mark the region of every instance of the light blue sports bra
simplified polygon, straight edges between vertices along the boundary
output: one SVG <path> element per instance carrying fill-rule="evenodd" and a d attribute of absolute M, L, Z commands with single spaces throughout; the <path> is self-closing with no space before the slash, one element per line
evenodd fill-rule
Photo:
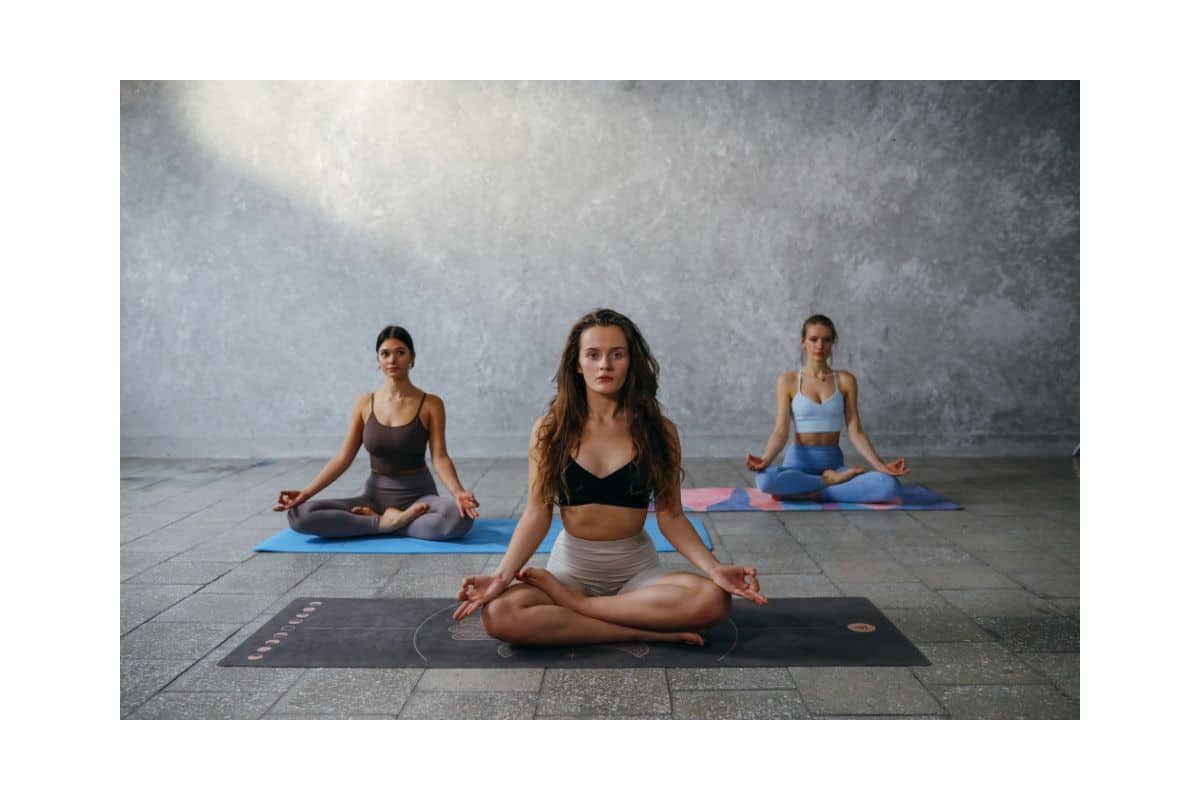
<path fill-rule="evenodd" d="M 844 400 L 834 371 L 835 391 L 824 403 L 817 403 L 802 394 L 800 388 L 803 372 L 797 371 L 797 391 L 791 403 L 791 407 L 796 433 L 840 432 L 844 423 Z"/>

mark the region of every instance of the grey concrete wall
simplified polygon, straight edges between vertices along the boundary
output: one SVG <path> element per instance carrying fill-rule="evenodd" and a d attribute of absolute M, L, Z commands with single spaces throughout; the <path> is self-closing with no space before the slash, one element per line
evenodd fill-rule
<path fill-rule="evenodd" d="M 123 455 L 153 456 L 329 455 L 342 437 L 355 394 L 375 388 L 374 337 L 384 324 L 403 324 L 417 339 L 416 383 L 447 400 L 452 455 L 520 455 L 532 422 L 550 398 L 550 380 L 569 325 L 590 307 L 612 306 L 638 321 L 663 366 L 662 399 L 683 432 L 687 455 L 732 455 L 761 448 L 772 425 L 774 379 L 797 364 L 799 321 L 814 311 L 832 316 L 841 335 L 834 364 L 858 374 L 865 427 L 886 456 L 1069 454 L 1079 430 L 1079 88 L 1069 83 L 125 83 L 121 86 L 121 411 Z"/>

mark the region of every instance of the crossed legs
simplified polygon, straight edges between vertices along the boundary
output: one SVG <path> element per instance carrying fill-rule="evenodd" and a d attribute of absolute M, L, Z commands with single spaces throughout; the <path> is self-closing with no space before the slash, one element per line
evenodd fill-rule
<path fill-rule="evenodd" d="M 511 643 L 526 645 L 553 645 L 586 644 L 626 641 L 671 641 L 702 645 L 703 640 L 696 630 L 713 625 L 728 616 L 731 600 L 727 593 L 710 580 L 690 573 L 673 572 L 662 576 L 652 583 L 632 591 L 606 596 L 588 596 L 583 590 L 559 581 L 547 569 L 527 568 L 520 573 L 521 585 L 513 586 L 483 609 L 483 625 L 491 636 Z"/>
<path fill-rule="evenodd" d="M 759 490 L 779 498 L 833 502 L 874 503 L 885 502 L 899 494 L 901 486 L 895 476 L 845 465 L 842 450 L 837 446 L 805 446 L 793 444 L 789 448 L 781 466 L 768 468 L 756 474 L 755 481 Z"/>

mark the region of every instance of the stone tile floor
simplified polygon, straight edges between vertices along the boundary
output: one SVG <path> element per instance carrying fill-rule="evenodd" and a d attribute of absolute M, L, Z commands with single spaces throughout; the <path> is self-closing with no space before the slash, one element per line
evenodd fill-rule
<path fill-rule="evenodd" d="M 321 459 L 239 460 L 122 459 L 121 466 L 120 714 L 122 718 L 394 718 L 406 719 L 653 718 L 700 719 L 912 718 L 1079 718 L 1079 463 L 1066 459 L 973 459 L 917 458 L 908 481 L 924 484 L 966 507 L 964 511 L 900 512 L 729 513 L 704 515 L 718 556 L 755 565 L 767 596 L 868 596 L 925 653 L 932 666 L 904 668 L 647 669 L 588 670 L 254 669 L 218 668 L 218 661 L 290 601 L 301 596 L 451 596 L 461 575 L 494 568 L 500 556 L 255 554 L 252 547 L 285 525 L 285 517 L 269 510 L 279 489 L 304 486 L 324 463 Z M 485 517 L 519 514 L 526 485 L 523 459 L 455 459 L 461 479 L 481 500 Z M 750 476 L 737 459 L 693 459 L 685 462 L 686 486 L 749 485 Z M 360 462 L 323 495 L 357 495 L 367 471 Z M 681 556 L 669 555 L 667 564 L 684 566 Z"/>

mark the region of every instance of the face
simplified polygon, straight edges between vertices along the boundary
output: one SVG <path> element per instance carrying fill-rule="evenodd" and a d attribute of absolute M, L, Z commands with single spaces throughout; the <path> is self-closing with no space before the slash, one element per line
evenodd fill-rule
<path fill-rule="evenodd" d="M 807 358 L 819 361 L 826 361 L 832 353 L 834 341 L 833 331 L 828 326 L 817 324 L 810 324 L 805 331 L 803 342 L 803 348 Z"/>
<path fill-rule="evenodd" d="M 398 378 L 406 376 L 413 363 L 413 353 L 404 342 L 398 339 L 390 338 L 384 341 L 377 352 L 378 363 L 382 372 L 389 377 Z"/>
<path fill-rule="evenodd" d="M 577 368 L 577 372 L 583 375 L 587 388 L 602 395 L 615 395 L 621 390 L 627 377 L 629 361 L 627 340 L 622 330 L 615 326 L 593 326 L 582 333 L 580 340 L 580 350 Z"/>

